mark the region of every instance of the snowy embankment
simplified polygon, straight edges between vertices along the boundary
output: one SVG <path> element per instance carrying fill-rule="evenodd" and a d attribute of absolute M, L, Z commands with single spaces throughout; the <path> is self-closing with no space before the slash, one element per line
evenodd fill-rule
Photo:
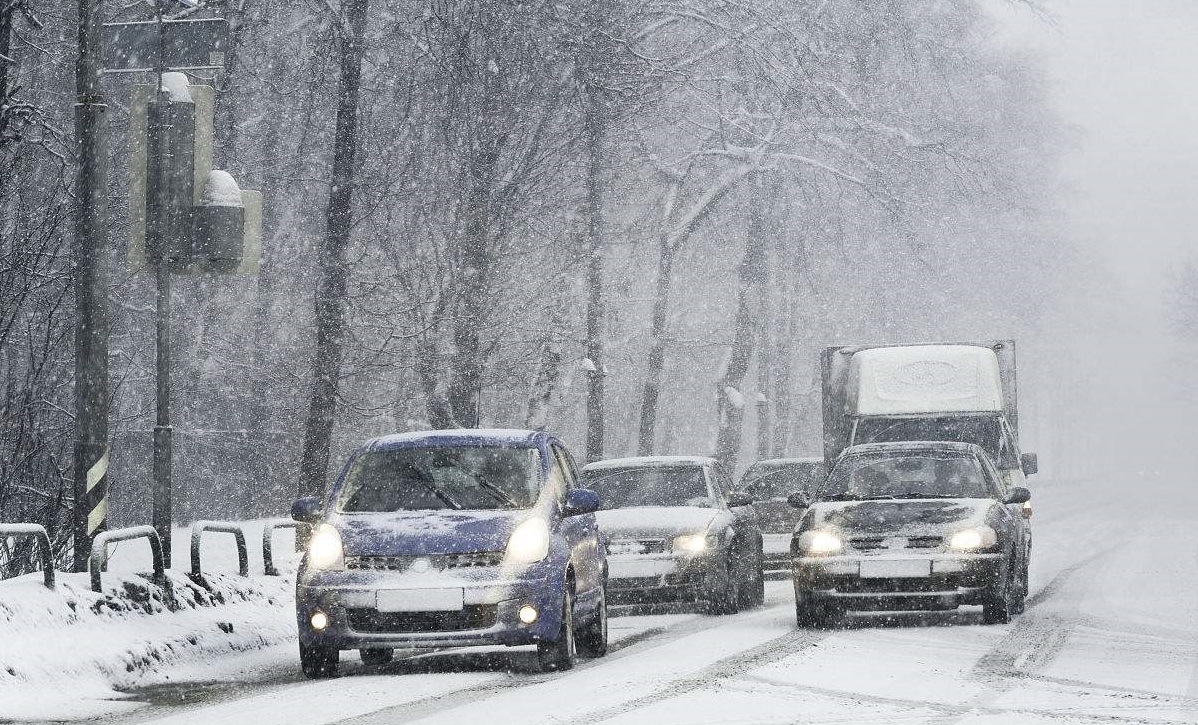
<path fill-rule="evenodd" d="M 96 711 L 97 701 L 119 701 L 123 690 L 171 682 L 185 670 L 212 667 L 232 654 L 264 648 L 294 640 L 294 560 L 291 531 L 279 531 L 275 549 L 281 576 L 262 576 L 261 552 L 255 544 L 261 540 L 261 522 L 245 522 L 251 566 L 249 578 L 237 574 L 237 554 L 232 535 L 206 534 L 202 546 L 204 576 L 198 583 L 188 576 L 190 530 L 179 528 L 174 537 L 174 568 L 168 572 L 174 603 L 168 606 L 162 588 L 137 572 L 150 570 L 150 548 L 145 540 L 113 544 L 109 570 L 103 576 L 103 593 L 92 592 L 88 574 L 58 573 L 54 591 L 44 588 L 40 572 L 0 582 L 0 721 L 79 716 Z M 109 702 L 100 710 L 122 710 L 120 702 Z M 70 699 L 54 695 L 69 691 Z"/>

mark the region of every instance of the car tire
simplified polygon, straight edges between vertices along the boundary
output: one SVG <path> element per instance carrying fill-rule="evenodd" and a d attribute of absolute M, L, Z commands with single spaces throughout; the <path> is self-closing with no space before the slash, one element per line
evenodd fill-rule
<path fill-rule="evenodd" d="M 1014 607 L 1015 591 L 1019 586 L 1015 580 L 1017 575 L 1014 562 L 1008 561 L 1004 571 L 1000 572 L 999 579 L 986 590 L 983 600 L 983 623 L 988 625 L 995 624 L 1006 624 L 1010 622 Z"/>
<path fill-rule="evenodd" d="M 601 591 L 599 604 L 594 619 L 584 627 L 577 640 L 577 646 L 580 653 L 584 656 L 591 658 L 599 658 L 607 654 L 608 648 L 608 617 L 605 587 Z"/>
<path fill-rule="evenodd" d="M 838 612 L 835 606 L 826 602 L 819 602 L 814 599 L 810 592 L 799 592 L 796 598 L 796 623 L 799 628 L 816 629 L 827 629 L 837 620 Z"/>
<path fill-rule="evenodd" d="M 300 644 L 300 658 L 302 671 L 308 678 L 315 679 L 329 678 L 336 674 L 339 662 L 339 649 L 320 646 L 307 646 Z"/>
<path fill-rule="evenodd" d="M 1012 603 L 1011 614 L 1017 615 L 1025 613 L 1026 607 L 1026 599 L 1029 593 L 1029 574 L 1028 555 L 1025 553 L 1023 560 L 1020 564 L 1019 569 L 1019 575 L 1015 592 Z"/>
<path fill-rule="evenodd" d="M 360 650 L 360 658 L 364 665 L 373 666 L 384 665 L 390 663 L 394 657 L 394 650 L 389 648 L 369 648 Z"/>
<path fill-rule="evenodd" d="M 740 609 L 748 609 L 760 606 L 764 603 L 765 595 L 765 580 L 763 568 L 763 555 L 759 552 L 751 563 L 751 568 L 747 580 L 741 587 Z"/>
<path fill-rule="evenodd" d="M 740 597 L 740 587 L 732 563 L 726 558 L 723 563 L 723 569 L 722 576 L 717 573 L 715 586 L 705 597 L 702 608 L 704 613 L 714 615 L 728 615 L 735 614 L 739 611 Z"/>
<path fill-rule="evenodd" d="M 577 661 L 578 653 L 574 626 L 574 603 L 572 591 L 568 587 L 564 593 L 561 621 L 557 638 L 554 642 L 540 642 L 537 646 L 537 662 L 539 671 L 543 672 L 564 671 L 573 668 Z"/>

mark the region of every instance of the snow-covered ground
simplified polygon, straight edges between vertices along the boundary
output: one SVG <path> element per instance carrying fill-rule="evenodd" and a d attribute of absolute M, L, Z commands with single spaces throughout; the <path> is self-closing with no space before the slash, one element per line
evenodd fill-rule
<path fill-rule="evenodd" d="M 978 610 L 883 617 L 853 617 L 830 631 L 805 631 L 794 628 L 792 595 L 786 582 L 770 582 L 766 607 L 731 617 L 654 613 L 612 618 L 613 652 L 561 675 L 520 674 L 520 653 L 446 654 L 366 668 L 345 652 L 341 678 L 310 683 L 299 674 L 289 610 L 285 613 L 287 636 L 254 652 L 176 658 L 131 678 L 123 702 L 88 700 L 104 693 L 64 687 L 24 694 L 25 709 L 16 712 L 0 696 L 0 720 L 95 715 L 110 723 L 378 723 L 740 723 L 1198 723 L 1198 540 L 1191 534 L 1198 507 L 1168 483 L 1139 480 L 1037 485 L 1032 595 L 1027 613 L 1005 626 L 982 626 Z M 223 610 L 235 631 L 257 627 L 249 606 Z M 129 636 L 127 630 L 103 634 L 110 641 Z"/>

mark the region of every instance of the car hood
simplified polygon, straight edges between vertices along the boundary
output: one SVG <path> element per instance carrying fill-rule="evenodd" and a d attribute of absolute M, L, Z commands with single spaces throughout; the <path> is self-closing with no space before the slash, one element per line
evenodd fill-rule
<path fill-rule="evenodd" d="M 987 513 L 994 502 L 989 499 L 937 499 L 822 502 L 811 505 L 809 521 L 805 516 L 803 528 L 829 528 L 852 534 L 903 535 L 935 535 L 985 523 Z"/>
<path fill-rule="evenodd" d="M 708 530 L 712 523 L 721 513 L 718 509 L 698 507 L 632 507 L 597 511 L 596 518 L 600 530 L 606 538 L 669 538 L 677 535 L 695 533 Z"/>
<path fill-rule="evenodd" d="M 504 551 L 513 527 L 532 515 L 531 511 L 451 511 L 405 511 L 388 513 L 342 514 L 329 521 L 341 532 L 345 555 L 376 556 L 444 554 Z"/>

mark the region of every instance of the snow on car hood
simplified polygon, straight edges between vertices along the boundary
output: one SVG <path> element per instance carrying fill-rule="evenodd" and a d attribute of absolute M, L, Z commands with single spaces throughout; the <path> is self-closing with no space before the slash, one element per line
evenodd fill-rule
<path fill-rule="evenodd" d="M 810 523 L 804 529 L 825 527 L 853 533 L 870 534 L 933 534 L 983 524 L 994 501 L 987 499 L 925 499 L 903 500 L 886 499 L 864 501 L 820 502 L 812 505 Z"/>
<path fill-rule="evenodd" d="M 465 553 L 503 551 L 514 526 L 531 515 L 531 511 L 404 511 L 388 513 L 342 514 L 328 521 L 340 531 L 346 555 L 386 556 Z"/>
<path fill-rule="evenodd" d="M 600 530 L 607 538 L 666 538 L 676 535 L 706 531 L 712 522 L 720 513 L 717 509 L 698 507 L 631 507 L 598 511 L 595 515 Z"/>

